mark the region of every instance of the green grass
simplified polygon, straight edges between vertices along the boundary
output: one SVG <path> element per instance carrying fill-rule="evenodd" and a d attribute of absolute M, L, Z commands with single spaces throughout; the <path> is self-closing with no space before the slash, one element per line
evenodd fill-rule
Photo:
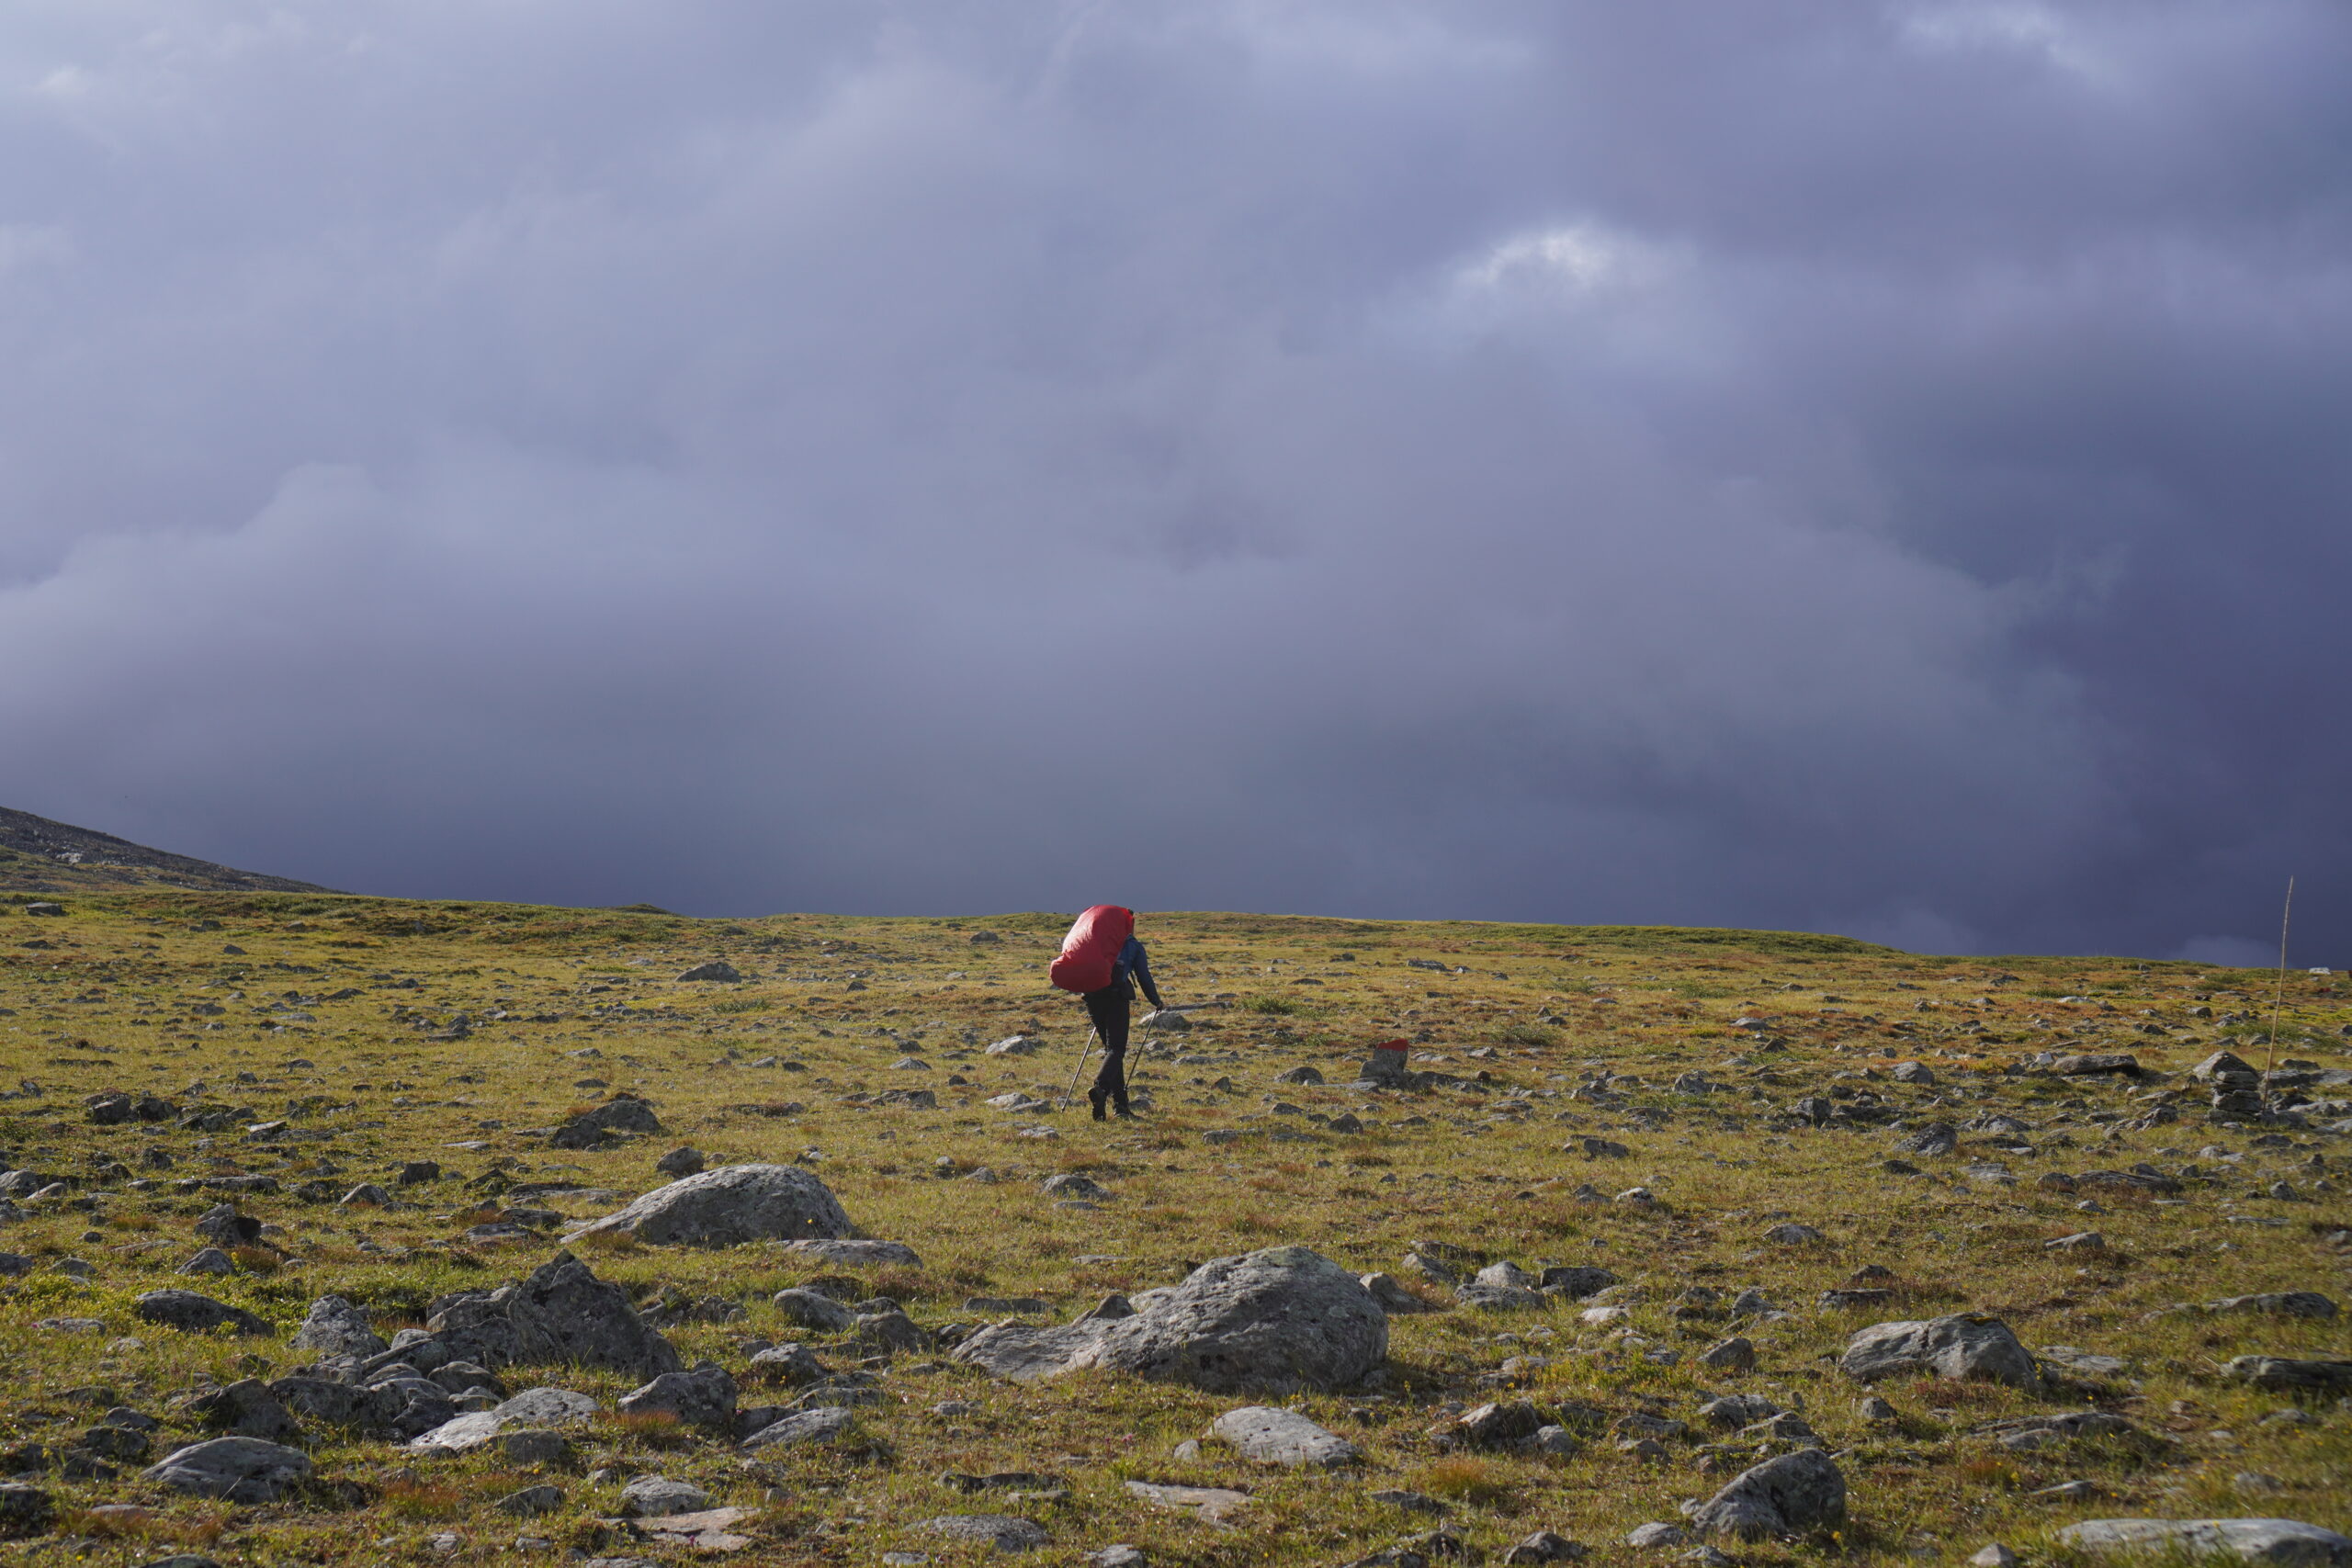
<path fill-rule="evenodd" d="M 200 1379 L 278 1374 L 305 1359 L 277 1340 L 208 1340 L 138 1325 L 130 1306 L 140 1291 L 190 1283 L 290 1328 L 317 1294 L 346 1294 L 390 1329 L 419 1321 L 437 1295 L 516 1278 L 550 1250 L 461 1244 L 491 1177 L 643 1192 L 662 1152 L 689 1142 L 718 1160 L 808 1159 L 869 1233 L 913 1245 L 923 1265 L 871 1280 L 929 1327 L 970 1321 L 968 1294 L 1042 1295 L 1064 1316 L 1246 1247 L 1298 1241 L 1360 1270 L 1394 1269 L 1414 1240 L 1445 1241 L 1525 1264 L 1601 1263 L 1628 1281 L 1628 1320 L 1593 1328 L 1569 1311 L 1501 1317 L 1454 1310 L 1394 1320 L 1388 1385 L 1295 1402 L 1366 1451 L 1358 1475 L 1265 1473 L 1215 1447 L 1186 1461 L 1170 1451 L 1240 1400 L 1091 1374 L 1015 1388 L 935 1358 L 901 1358 L 865 1420 L 869 1457 L 740 1456 L 664 1427 L 605 1421 L 582 1436 L 589 1463 L 696 1480 L 721 1503 L 760 1508 L 746 1562 L 870 1563 L 895 1549 L 965 1560 L 909 1528 L 921 1517 L 999 1506 L 942 1490 L 939 1472 L 1038 1469 L 1068 1477 L 1069 1500 L 1034 1508 L 1054 1539 L 1041 1563 L 1126 1540 L 1165 1564 L 1340 1563 L 1430 1528 L 1367 1495 L 1408 1486 L 1447 1497 L 1450 1523 L 1490 1555 L 1542 1527 L 1600 1547 L 1719 1484 L 1700 1433 L 1653 1469 L 1598 1437 L 1573 1461 L 1437 1454 L 1424 1435 L 1444 1404 L 1508 1396 L 1693 1418 L 1700 1394 L 1737 1389 L 1795 1404 L 1844 1459 L 1855 1519 L 1841 1540 L 1739 1548 L 1741 1562 L 1915 1564 L 2000 1540 L 2043 1556 L 2053 1528 L 2084 1517 L 2262 1512 L 2352 1527 L 2346 1414 L 2316 1402 L 2317 1429 L 2261 1425 L 2286 1400 L 2222 1382 L 2216 1369 L 2239 1353 L 2352 1356 L 2346 1325 L 2167 1314 L 2173 1304 L 2271 1289 L 2344 1291 L 2343 1193 L 2293 1205 L 2246 1195 L 2276 1179 L 2338 1184 L 2336 1141 L 2207 1128 L 2199 1098 L 2178 1092 L 2175 1123 L 2115 1131 L 2171 1090 L 2014 1075 L 2035 1050 L 2121 1049 L 2177 1076 L 2230 1027 L 2184 1015 L 2195 996 L 2259 988 L 2258 973 L 2084 958 L 1933 959 L 1804 933 L 1338 920 L 1215 913 L 1146 916 L 1142 931 L 1170 1001 L 1228 1001 L 1131 1064 L 1154 1105 L 1145 1126 L 995 1112 L 981 1101 L 1012 1088 L 1058 1095 L 1087 1032 L 1081 1012 L 1042 976 L 1066 916 L 692 920 L 662 913 L 276 894 L 70 893 L 68 919 L 0 918 L 0 1084 L 40 1089 L 0 1103 L 0 1152 L 75 1179 L 86 1210 L 36 1205 L 0 1235 L 35 1271 L 0 1283 L 0 1448 L 62 1439 L 117 1401 L 164 1417 L 168 1444 L 189 1439 L 171 1400 Z M 610 1529 L 616 1486 L 352 1443 L 319 1449 L 320 1490 L 266 1510 L 198 1504 L 125 1482 L 45 1481 L 69 1510 L 134 1500 L 153 1510 L 137 1528 L 75 1514 L 76 1561 L 110 1567 L 200 1547 L 228 1563 L 424 1560 L 427 1536 L 458 1531 L 461 1562 L 492 1561 L 523 1532 L 603 1555 L 657 1554 Z M 1869 1320 L 1962 1310 L 1995 1312 L 2026 1340 L 2129 1356 L 2134 1389 L 2108 1403 L 2175 1445 L 2154 1462 L 2107 1447 L 2009 1455 L 1970 1434 L 1983 1421 L 2053 1405 L 1973 1384 L 1889 1386 L 1902 1427 L 1869 1428 L 1829 1357 Z M 587 1253 L 599 1273 L 644 1296 L 668 1286 L 741 1302 L 744 1320 L 672 1330 L 682 1354 L 747 1371 L 746 1337 L 787 1337 L 768 1296 L 819 1272 L 762 1247 L 689 1253 L 621 1245 Z M 1916 1179 L 1883 1172 L 1895 1132 L 1790 1127 L 1775 1112 L 1833 1088 L 1880 1094 L 1914 1123 L 2006 1111 L 2034 1123 L 2031 1157 L 1970 1146 Z M 217 1281 L 177 1278 L 210 1196 L 173 1183 L 228 1169 L 277 1176 L 287 1191 L 249 1201 L 280 1261 Z M 2226 1181 L 2193 1179 L 2177 1208 L 2103 1196 L 2096 1217 L 2034 1183 L 2043 1171 L 2199 1164 L 2209 1143 L 2246 1156 Z M 1692 1359 L 1729 1329 L 1720 1315 L 1677 1314 L 1682 1292 L 1757 1287 L 1796 1315 L 1753 1331 L 1763 1366 L 1741 1378 L 1705 1373 Z M 650 1098 L 668 1130 L 605 1151 L 560 1152 L 527 1130 L 623 1089 Z M 2290 975 L 2283 1053 L 2339 1066 L 2347 1007 L 2333 978 Z M 118 1088 L 240 1112 L 220 1133 L 88 1122 L 81 1098 Z M 446 1168 L 391 1211 L 346 1211 L 291 1195 L 326 1160 L 345 1187 L 419 1157 Z M 1119 1487 L 1125 1478 L 1248 1486 L 1253 1501 L 1230 1530 L 1143 1507 Z M 1347 1087 L 1369 1043 L 1398 1036 L 1464 1089 L 1367 1097 Z M 1872 1262 L 1898 1275 L 1898 1307 L 1879 1314 L 1819 1310 L 1817 1295 Z M 1057 1210 L 1036 1184 L 1080 1169 L 1115 1194 L 1096 1213 Z M 489 1505 L 540 1479 L 568 1489 L 561 1512 L 525 1523 Z M 1577 1201 L 1581 1183 L 1657 1192 L 1656 1213 Z M 2098 1503 L 2052 1506 L 2030 1493 L 2076 1477 L 2109 1489 Z M 1324 1118 L 1351 1111 L 1377 1125 L 1351 1136 L 1271 1110 L 1276 1099 Z M 2041 1241 L 2090 1225 L 2109 1238 L 2105 1255 L 2048 1254 Z M 1826 1244 L 1791 1249 L 1760 1239 L 1783 1216 L 1822 1228 Z M 677 973 L 717 956 L 744 971 L 741 986 L 680 984 Z M 930 1088 L 935 1110 L 853 1104 L 876 1089 Z M 1786 1048 L 1764 1053 L 1728 1022 L 1754 1007 Z M 554 1371 L 538 1376 L 615 1400 L 626 1379 Z M 1017 1032 L 1044 1039 L 1040 1056 L 987 1057 L 978 1048 Z M 2286 1492 L 2253 1500 L 2230 1490 L 2240 1470 L 2278 1475 Z M 1910 1090 L 1884 1077 L 1897 1060 L 1926 1062 L 1940 1083 Z M 1602 1101 L 1578 1089 L 1601 1068 L 1644 1080 Z M 1587 1134 L 1626 1144 L 1628 1158 L 1588 1161 L 1569 1144 Z M 244 1127 L 282 1118 L 315 1139 L 248 1142 Z M 1972 1181 L 1966 1159 L 2003 1159 L 2015 1185 Z M 1702 1098 L 1668 1089 L 1693 1068 L 1731 1089 Z M 86 1337 L 35 1326 L 68 1315 L 105 1320 Z M 475 1032 L 444 1043 L 424 1034 L 461 1010 Z M 1295 1066 L 1317 1066 L 1323 1085 L 1278 1084 Z M 997 1185 L 933 1178 L 989 1166 Z M 2054 1005 L 2096 993 L 2114 1013 Z"/>

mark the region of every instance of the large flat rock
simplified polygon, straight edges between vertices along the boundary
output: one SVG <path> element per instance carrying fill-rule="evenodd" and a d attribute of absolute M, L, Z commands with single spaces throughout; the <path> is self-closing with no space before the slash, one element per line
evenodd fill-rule
<path fill-rule="evenodd" d="M 2239 1518 L 2181 1520 L 2129 1518 L 2084 1521 L 2058 1531 L 2059 1540 L 2095 1555 L 2163 1558 L 2228 1557 L 2286 1568 L 2345 1568 L 2352 1563 L 2352 1538 L 2318 1527 L 2283 1518 Z"/>
<path fill-rule="evenodd" d="M 1212 1430 L 1245 1458 L 1256 1462 L 1290 1466 L 1340 1466 L 1354 1462 L 1361 1456 L 1357 1447 L 1296 1411 L 1253 1404 L 1228 1412 L 1215 1420 Z"/>
<path fill-rule="evenodd" d="M 571 1233 L 569 1240 L 597 1234 L 626 1233 L 647 1244 L 716 1247 L 771 1240 L 852 1238 L 858 1231 L 825 1184 L 810 1171 L 791 1166 L 752 1164 L 722 1167 L 674 1180 Z"/>
<path fill-rule="evenodd" d="M 1283 1393 L 1350 1387 L 1384 1361 L 1387 1344 L 1386 1314 L 1356 1276 L 1308 1248 L 1289 1246 L 1210 1261 L 1175 1287 L 1137 1297 L 1134 1315 L 1107 1319 L 1092 1316 L 1059 1327 L 1038 1328 L 1007 1322 L 981 1330 L 958 1348 L 955 1358 L 1021 1382 L 1086 1368 L 1124 1372 L 1154 1381 L 1181 1382 L 1210 1392 Z"/>

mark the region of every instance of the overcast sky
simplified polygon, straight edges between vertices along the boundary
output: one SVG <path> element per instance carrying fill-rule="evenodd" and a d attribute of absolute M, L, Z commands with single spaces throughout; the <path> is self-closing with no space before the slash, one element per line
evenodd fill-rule
<path fill-rule="evenodd" d="M 752 912 L 1193 908 L 1819 929 L 1938 952 L 2093 951 L 2259 962 L 2299 874 L 2297 964 L 2351 962 L 2352 15 L 2339 0 L 14 0 L 0 16 L 0 803 L 249 868 L 366 892 Z"/>

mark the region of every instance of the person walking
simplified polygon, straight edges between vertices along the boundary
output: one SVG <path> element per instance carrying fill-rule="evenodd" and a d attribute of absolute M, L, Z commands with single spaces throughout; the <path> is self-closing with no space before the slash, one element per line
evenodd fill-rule
<path fill-rule="evenodd" d="M 1130 1010 L 1137 984 L 1157 1010 L 1165 1006 L 1153 980 L 1146 950 L 1135 935 L 1135 912 L 1122 906 L 1096 905 L 1083 911 L 1073 924 L 1048 972 L 1053 985 L 1079 996 L 1105 1050 L 1102 1066 L 1088 1094 L 1094 1120 L 1104 1120 L 1106 1100 L 1121 1118 L 1133 1118 L 1125 1071 Z M 1082 1052 L 1080 1066 L 1073 1068 L 1072 1084 L 1085 1059 Z"/>

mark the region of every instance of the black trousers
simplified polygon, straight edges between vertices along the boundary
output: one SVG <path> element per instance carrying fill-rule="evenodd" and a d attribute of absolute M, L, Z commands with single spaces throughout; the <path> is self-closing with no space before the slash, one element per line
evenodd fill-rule
<path fill-rule="evenodd" d="M 1088 1014 L 1102 1043 L 1104 1054 L 1102 1066 L 1092 1086 L 1094 1090 L 1106 1094 L 1114 1105 L 1123 1109 L 1130 1103 L 1125 1072 L 1125 1057 L 1128 1043 L 1131 1008 L 1135 994 L 1132 982 L 1122 980 L 1098 990 L 1080 994 Z"/>

